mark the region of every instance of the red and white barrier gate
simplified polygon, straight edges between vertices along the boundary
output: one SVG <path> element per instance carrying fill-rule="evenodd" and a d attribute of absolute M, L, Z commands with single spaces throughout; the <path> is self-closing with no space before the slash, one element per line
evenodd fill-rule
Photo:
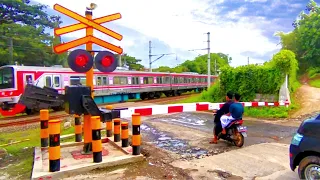
<path fill-rule="evenodd" d="M 166 114 L 182 112 L 206 111 L 216 109 L 220 109 L 223 105 L 225 103 L 214 103 L 204 102 L 201 102 L 197 103 L 187 103 L 179 104 L 157 105 L 146 106 L 136 107 L 131 107 L 127 109 L 124 109 L 120 111 L 120 117 L 122 118 L 126 118 L 131 117 L 133 113 L 140 113 L 142 117 L 143 116 L 157 115 L 162 114 Z M 272 106 L 284 106 L 288 107 L 289 103 L 288 101 L 284 102 L 276 102 L 272 103 L 268 102 L 240 102 L 242 103 L 244 107 L 251 107 Z"/>

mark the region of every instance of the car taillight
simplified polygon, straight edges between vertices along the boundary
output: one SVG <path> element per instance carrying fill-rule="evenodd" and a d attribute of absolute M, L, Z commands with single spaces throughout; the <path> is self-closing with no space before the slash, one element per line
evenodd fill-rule
<path fill-rule="evenodd" d="M 290 158 L 294 157 L 293 156 L 292 152 L 291 154 L 290 152 Z"/>

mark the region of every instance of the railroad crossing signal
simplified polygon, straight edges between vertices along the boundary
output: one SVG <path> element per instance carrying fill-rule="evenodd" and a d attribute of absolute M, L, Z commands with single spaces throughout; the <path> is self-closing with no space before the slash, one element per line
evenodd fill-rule
<path fill-rule="evenodd" d="M 70 68 L 76 72 L 83 73 L 88 71 L 92 68 L 93 64 L 93 57 L 88 51 L 80 49 L 78 49 L 71 52 L 68 57 L 68 64 Z"/>
<path fill-rule="evenodd" d="M 76 31 L 82 29 L 91 27 L 97 30 L 118 40 L 122 40 L 123 36 L 101 25 L 103 23 L 104 23 L 119 19 L 121 18 L 121 14 L 117 13 L 102 17 L 94 19 L 89 19 L 74 12 L 58 4 L 55 4 L 54 7 L 55 10 L 63 14 L 80 22 L 80 23 L 75 24 L 64 27 L 54 29 L 54 34 L 57 36 Z M 122 55 L 123 49 L 120 47 L 112 44 L 90 35 L 85 36 L 85 37 L 61 44 L 54 47 L 54 52 L 58 54 L 62 53 L 68 50 L 81 45 L 90 43 L 94 43 L 105 48 L 115 52 Z M 91 54 L 87 51 L 83 50 L 75 50 L 69 54 L 68 61 L 70 68 L 77 72 L 83 73 L 88 71 L 92 68 L 93 62 L 93 58 Z M 95 59 L 95 64 L 100 71 L 105 72 L 111 72 L 115 70 L 117 65 L 117 61 L 113 53 L 108 51 L 103 51 L 98 53 Z"/>

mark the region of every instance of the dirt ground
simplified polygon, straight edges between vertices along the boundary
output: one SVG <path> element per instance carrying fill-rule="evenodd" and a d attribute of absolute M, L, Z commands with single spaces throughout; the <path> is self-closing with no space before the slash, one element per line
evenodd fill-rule
<path fill-rule="evenodd" d="M 92 179 L 104 179 L 108 176 L 108 179 L 122 179 L 126 180 L 137 179 L 181 179 L 192 179 L 187 172 L 179 168 L 174 167 L 169 163 L 171 163 L 178 158 L 173 154 L 165 151 L 159 148 L 157 148 L 152 145 L 143 142 L 142 147 L 142 153 L 145 157 L 145 161 L 139 163 L 135 163 L 106 169 L 94 170 L 85 174 L 75 176 L 66 178 L 63 179 L 68 180 L 85 180 L 89 178 Z"/>
<path fill-rule="evenodd" d="M 100 170 L 91 172 L 85 175 L 80 175 L 68 178 L 68 180 L 75 179 L 85 179 L 89 177 L 95 179 L 100 179 L 107 176 L 111 179 L 194 179 L 194 177 L 190 176 L 203 168 L 195 166 L 191 168 L 182 169 L 171 165 L 175 162 L 188 161 L 187 159 L 181 158 L 181 156 L 166 150 L 158 148 L 153 145 L 147 144 L 143 144 L 143 154 L 146 155 L 146 161 L 139 164 L 135 164 L 117 168 L 113 170 L 103 171 Z M 155 121 L 150 121 L 149 124 L 155 127 L 159 130 L 169 132 L 174 137 L 186 140 L 188 140 L 189 145 L 210 150 L 210 155 L 219 154 L 223 152 L 228 152 L 234 149 L 234 147 L 229 147 L 223 142 L 217 145 L 213 148 L 208 142 L 210 139 L 210 133 L 208 132 L 195 131 L 185 127 L 167 124 Z M 292 114 L 291 117 L 285 120 L 273 121 L 261 121 L 272 124 L 281 124 L 285 126 L 292 126 L 297 127 L 300 123 L 300 119 L 315 112 L 320 112 L 320 89 L 311 87 L 307 85 L 302 85 L 298 90 L 298 91 L 295 95 L 301 105 L 300 109 Z M 216 170 L 215 171 L 205 172 L 210 175 L 210 178 L 207 176 L 199 176 L 195 179 L 243 179 L 242 177 L 235 176 L 227 172 Z M 257 121 L 254 119 L 249 119 L 252 121 Z"/>
<path fill-rule="evenodd" d="M 144 179 L 148 180 L 155 179 L 181 179 L 185 180 L 198 179 L 243 179 L 242 177 L 236 176 L 229 172 L 227 172 L 217 169 L 205 172 L 207 176 L 191 176 L 198 171 L 200 172 L 203 167 L 199 166 L 194 166 L 183 169 L 178 166 L 172 166 L 177 162 L 187 162 L 191 160 L 186 158 L 181 155 L 157 147 L 153 144 L 147 143 L 146 142 L 142 144 L 142 154 L 145 155 L 145 161 L 112 168 L 94 170 L 85 174 L 81 174 L 70 177 L 64 179 L 70 180 L 99 179 L 126 179 L 133 179 L 140 180 Z M 187 140 L 190 145 L 208 150 L 209 152 L 208 156 L 219 154 L 232 151 L 236 148 L 224 142 L 222 142 L 216 145 L 212 145 L 208 143 L 212 134 L 211 130 L 207 131 L 196 130 L 177 125 L 172 125 L 169 123 L 163 123 L 152 120 L 148 122 L 151 126 L 155 127 L 160 131 L 164 131 L 172 135 L 172 137 L 178 138 L 183 140 Z M 273 121 L 261 120 L 258 121 L 273 124 L 286 124 L 286 126 L 292 126 L 296 127 L 301 123 L 296 120 L 315 112 L 320 112 L 320 89 L 311 87 L 307 85 L 302 85 L 295 94 L 302 108 L 295 112 L 286 120 Z M 251 137 L 253 143 L 260 143 L 262 137 Z M 269 127 L 265 125 L 257 125 L 256 132 L 260 131 L 261 127 Z M 194 161 L 200 160 L 207 157 L 198 158 L 193 156 Z M 270 128 L 265 130 L 267 136 L 273 136 L 268 134 Z M 143 139 L 149 137 L 144 136 L 142 132 Z M 252 122 L 258 120 L 250 119 Z M 249 131 L 254 132 L 253 128 Z"/>
<path fill-rule="evenodd" d="M 299 102 L 296 102 L 300 104 L 300 109 L 290 115 L 290 118 L 299 118 L 302 116 L 308 115 L 316 112 L 320 112 L 320 88 L 318 88 L 312 87 L 306 84 L 304 84 L 299 88 L 295 94 L 295 99 Z"/>

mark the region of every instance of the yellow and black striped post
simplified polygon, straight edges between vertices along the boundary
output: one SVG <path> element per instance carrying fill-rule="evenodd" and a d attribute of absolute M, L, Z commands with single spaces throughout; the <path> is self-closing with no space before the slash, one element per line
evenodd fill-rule
<path fill-rule="evenodd" d="M 92 146 L 93 158 L 93 162 L 96 163 L 102 162 L 102 150 L 101 133 L 101 126 L 100 117 L 98 116 L 94 116 L 92 117 L 91 118 L 92 137 Z"/>
<path fill-rule="evenodd" d="M 132 154 L 135 155 L 140 155 L 140 150 L 141 141 L 140 130 L 141 118 L 140 113 L 134 113 L 132 116 Z"/>
<path fill-rule="evenodd" d="M 122 147 L 128 147 L 129 145 L 129 140 L 128 142 L 129 135 L 128 122 L 122 122 L 121 125 L 121 135 Z"/>
<path fill-rule="evenodd" d="M 40 131 L 41 143 L 41 147 L 48 147 L 49 137 L 48 127 L 49 115 L 49 110 L 45 109 L 41 110 L 40 111 L 40 124 L 41 128 Z"/>
<path fill-rule="evenodd" d="M 60 171 L 60 126 L 61 120 L 50 120 L 49 123 L 49 171 L 52 172 Z"/>
<path fill-rule="evenodd" d="M 76 115 L 75 116 L 75 142 L 82 142 L 82 126 L 80 116 Z"/>
<path fill-rule="evenodd" d="M 107 137 L 112 137 L 112 118 L 111 120 L 107 120 L 106 125 L 106 133 Z M 111 110 L 113 109 L 113 106 L 109 105 L 108 106 L 107 104 L 106 109 Z"/>
<path fill-rule="evenodd" d="M 121 138 L 120 135 L 120 119 L 118 118 L 116 119 L 114 119 L 114 142 L 119 142 Z"/>

